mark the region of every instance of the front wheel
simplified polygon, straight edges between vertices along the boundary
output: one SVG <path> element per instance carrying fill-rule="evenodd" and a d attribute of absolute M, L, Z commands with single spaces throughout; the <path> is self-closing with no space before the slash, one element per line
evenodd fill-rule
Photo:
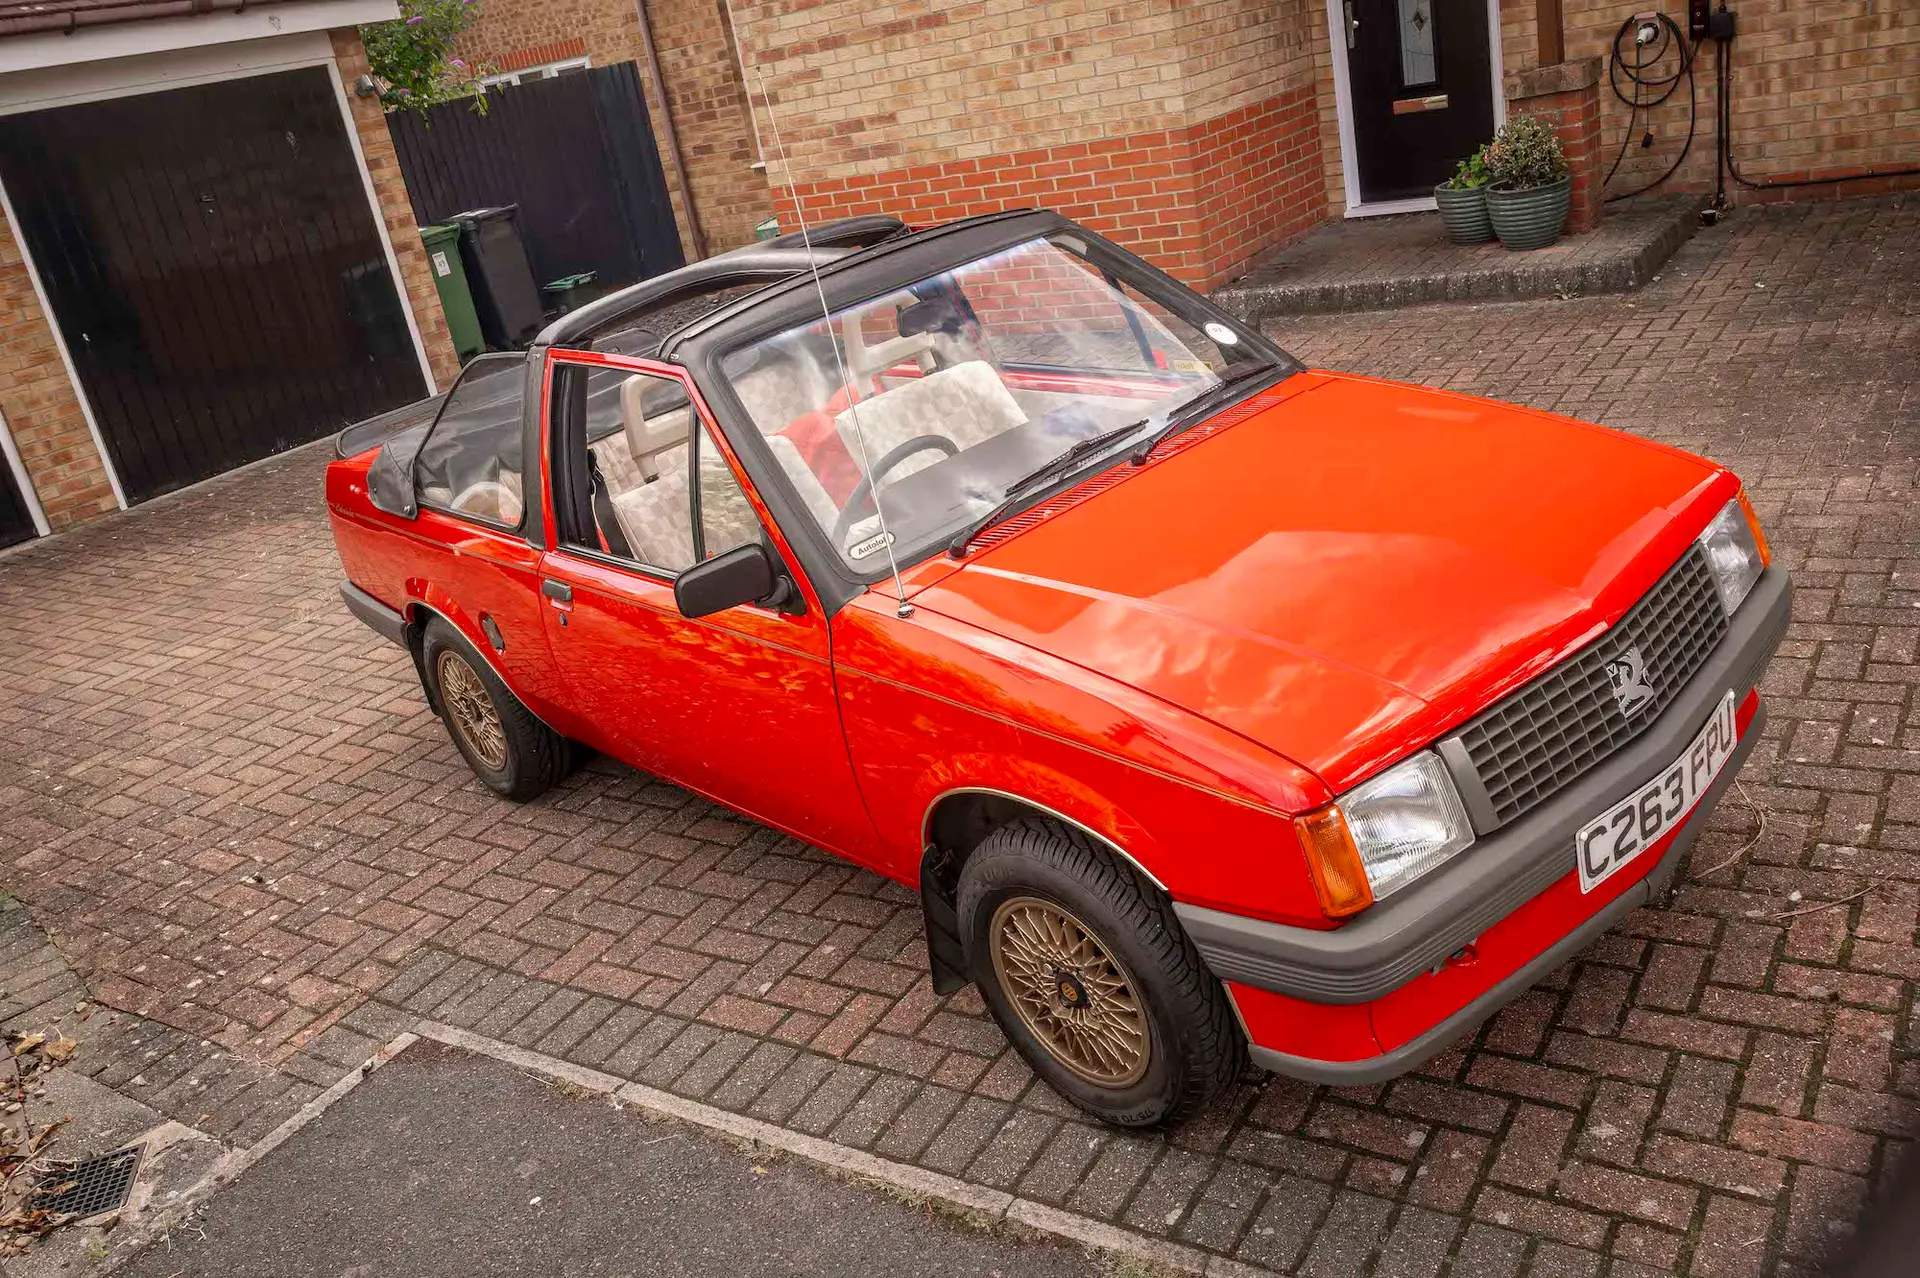
<path fill-rule="evenodd" d="M 1181 1122 L 1234 1080 L 1244 1061 L 1244 1042 L 1223 990 L 1181 928 L 1168 901 L 1134 870 L 1084 834 L 1037 821 L 1019 821 L 992 831 L 967 860 L 959 878 L 958 913 L 971 975 L 1001 1028 L 1038 1075 L 1074 1104 L 1111 1124 L 1140 1127 Z"/>
<path fill-rule="evenodd" d="M 464 638 L 439 617 L 428 624 L 422 639 L 423 665 L 441 715 L 456 746 L 477 777 L 500 795 L 523 803 L 541 794 L 566 775 L 571 744 L 532 714 Z"/>

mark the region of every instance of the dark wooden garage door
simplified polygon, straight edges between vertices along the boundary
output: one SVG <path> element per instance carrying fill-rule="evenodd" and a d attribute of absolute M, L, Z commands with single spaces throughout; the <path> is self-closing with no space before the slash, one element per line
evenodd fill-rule
<path fill-rule="evenodd" d="M 0 172 L 127 498 L 136 502 L 313 439 L 424 394 L 425 384 L 327 69 L 316 67 L 0 118 Z"/>
<path fill-rule="evenodd" d="M 18 487 L 11 467 L 4 456 L 0 456 L 0 548 L 32 538 L 36 532 L 28 506 Z"/>

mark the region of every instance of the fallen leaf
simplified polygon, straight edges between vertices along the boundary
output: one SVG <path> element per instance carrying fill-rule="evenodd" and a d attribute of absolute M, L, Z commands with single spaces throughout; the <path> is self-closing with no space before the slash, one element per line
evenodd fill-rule
<path fill-rule="evenodd" d="M 20 1036 L 14 1040 L 12 1051 L 14 1056 L 18 1057 L 39 1047 L 47 1040 L 44 1033 L 36 1032 Z"/>
<path fill-rule="evenodd" d="M 70 1059 L 77 1050 L 79 1045 L 77 1041 L 67 1037 L 63 1037 L 55 1041 L 47 1044 L 43 1048 L 44 1055 L 57 1062 L 64 1062 Z"/>

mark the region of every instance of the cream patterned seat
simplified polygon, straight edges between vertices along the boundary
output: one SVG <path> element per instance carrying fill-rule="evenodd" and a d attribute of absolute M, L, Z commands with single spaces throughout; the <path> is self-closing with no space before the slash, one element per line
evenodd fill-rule
<path fill-rule="evenodd" d="M 1028 421 L 1027 417 L 992 367 L 984 361 L 970 360 L 896 386 L 835 416 L 835 426 L 852 457 L 874 464 L 895 447 L 917 436 L 930 434 L 946 437 L 963 450 Z M 895 480 L 940 461 L 944 455 L 930 448 L 895 465 L 882 480 Z"/>

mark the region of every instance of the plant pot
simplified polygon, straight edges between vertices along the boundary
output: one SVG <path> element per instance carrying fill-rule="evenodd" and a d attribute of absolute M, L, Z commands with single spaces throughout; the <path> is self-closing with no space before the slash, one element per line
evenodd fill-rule
<path fill-rule="evenodd" d="M 1510 250 L 1528 250 L 1546 247 L 1557 240 L 1566 221 L 1570 207 L 1571 174 L 1551 185 L 1520 190 L 1488 189 L 1486 197 L 1489 217 L 1494 231 L 1503 245 Z"/>
<path fill-rule="evenodd" d="M 1452 243 L 1466 245 L 1485 243 L 1493 239 L 1495 234 L 1489 218 L 1485 187 L 1454 188 L 1440 186 L 1435 188 L 1435 197 L 1447 239 Z"/>

